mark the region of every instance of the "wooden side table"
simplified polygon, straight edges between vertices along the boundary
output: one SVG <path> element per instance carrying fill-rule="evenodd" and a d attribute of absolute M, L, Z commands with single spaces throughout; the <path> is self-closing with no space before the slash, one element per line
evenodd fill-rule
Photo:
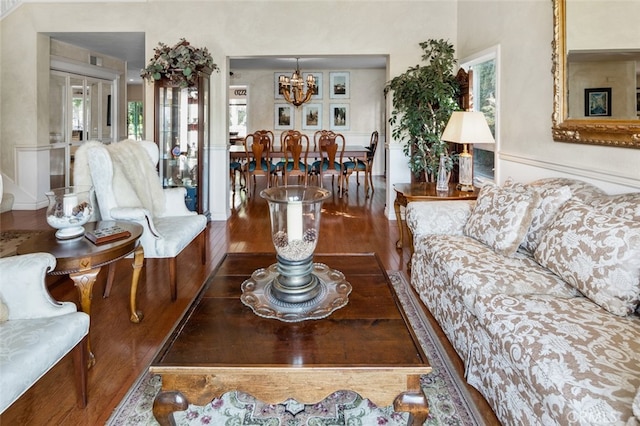
<path fill-rule="evenodd" d="M 116 261 L 134 252 L 133 271 L 130 293 L 131 322 L 137 323 L 142 320 L 144 314 L 136 309 L 136 300 L 138 281 L 144 258 L 144 251 L 138 241 L 143 231 L 143 227 L 135 223 L 127 222 L 92 222 L 84 225 L 86 231 L 92 231 L 101 225 L 116 225 L 130 232 L 129 237 L 107 243 L 96 245 L 83 236 L 70 240 L 58 240 L 55 236 L 55 229 L 32 237 L 17 248 L 17 254 L 25 254 L 37 252 L 48 252 L 56 257 L 56 268 L 48 274 L 55 275 L 69 275 L 74 282 L 79 294 L 82 311 L 90 315 L 93 285 L 102 266 L 109 265 L 109 272 L 104 297 L 108 296 L 114 276 Z M 91 351 L 89 337 L 87 343 L 89 355 L 89 368 L 95 364 L 95 357 Z"/>
<path fill-rule="evenodd" d="M 401 250 L 403 246 L 403 226 L 401 214 L 401 206 L 406 207 L 409 202 L 418 201 L 469 200 L 476 200 L 480 189 L 474 188 L 474 192 L 461 191 L 457 189 L 457 184 L 450 181 L 448 191 L 436 191 L 436 182 L 424 182 L 422 183 L 402 183 L 394 184 L 393 187 L 396 192 L 396 197 L 394 203 L 394 207 L 398 226 L 399 236 L 396 247 Z M 409 240 L 411 247 L 411 252 L 413 252 L 413 245 L 411 232 L 409 232 Z"/>

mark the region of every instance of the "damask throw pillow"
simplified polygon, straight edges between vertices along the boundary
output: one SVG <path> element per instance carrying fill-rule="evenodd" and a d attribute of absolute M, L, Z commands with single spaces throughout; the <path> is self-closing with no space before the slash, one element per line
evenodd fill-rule
<path fill-rule="evenodd" d="M 492 248 L 497 252 L 506 256 L 513 256 L 524 238 L 533 218 L 534 209 L 540 204 L 540 195 L 534 190 L 523 185 L 516 184 L 508 187 L 502 187 L 494 185 L 486 185 L 482 187 L 470 217 L 464 226 L 464 234 L 484 243 Z"/>
<path fill-rule="evenodd" d="M 532 255 L 535 251 L 538 245 L 540 239 L 548 224 L 553 218 L 561 206 L 572 197 L 572 192 L 569 186 L 559 186 L 553 182 L 547 183 L 543 181 L 526 185 L 516 184 L 508 180 L 504 186 L 512 186 L 517 189 L 519 187 L 531 188 L 539 193 L 541 197 L 539 205 L 535 208 L 530 226 L 521 245 L 522 248 Z"/>
<path fill-rule="evenodd" d="M 631 314 L 636 308 L 640 299 L 640 226 L 635 222 L 604 214 L 591 207 L 576 200 L 570 200 L 562 206 L 542 237 L 533 257 L 542 265 L 555 273 L 594 302 L 613 314 L 624 316 Z"/>
<path fill-rule="evenodd" d="M 7 321 L 9 315 L 9 311 L 8 308 L 4 302 L 0 299 L 0 323 L 3 322 Z"/>
<path fill-rule="evenodd" d="M 633 412 L 636 419 L 640 421 L 640 388 L 638 388 L 638 390 L 633 402 Z"/>
<path fill-rule="evenodd" d="M 609 215 L 623 218 L 629 220 L 640 221 L 640 192 L 636 192 L 632 193 L 611 195 L 605 195 L 593 198 L 589 200 L 588 204 L 594 206 L 597 210 Z"/>

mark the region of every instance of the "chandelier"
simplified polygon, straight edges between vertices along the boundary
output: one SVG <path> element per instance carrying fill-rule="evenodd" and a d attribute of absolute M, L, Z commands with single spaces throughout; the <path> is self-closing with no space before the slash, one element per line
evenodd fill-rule
<path fill-rule="evenodd" d="M 306 78 L 307 92 L 304 94 L 304 80 L 299 69 L 299 58 L 296 58 L 296 69 L 290 78 L 283 75 L 279 75 L 279 93 L 283 95 L 284 99 L 297 107 L 310 100 L 316 87 L 315 78 L 310 74 Z"/>

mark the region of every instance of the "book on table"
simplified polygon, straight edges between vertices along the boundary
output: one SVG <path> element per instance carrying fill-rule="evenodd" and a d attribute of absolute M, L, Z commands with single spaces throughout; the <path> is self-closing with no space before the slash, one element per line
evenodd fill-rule
<path fill-rule="evenodd" d="M 91 231 L 87 231 L 84 236 L 90 240 L 90 241 L 97 245 L 106 243 L 129 237 L 132 234 L 127 230 L 112 222 L 105 222 L 97 225 L 95 229 Z"/>

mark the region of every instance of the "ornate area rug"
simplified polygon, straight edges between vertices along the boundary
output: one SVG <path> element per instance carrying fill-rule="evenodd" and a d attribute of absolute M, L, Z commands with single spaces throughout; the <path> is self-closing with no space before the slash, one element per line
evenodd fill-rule
<path fill-rule="evenodd" d="M 44 231 L 24 230 L 14 230 L 10 231 L 0 231 L 0 257 L 12 256 L 17 254 L 17 247 L 25 241 L 31 237 L 40 233 Z"/>
<path fill-rule="evenodd" d="M 407 424 L 408 413 L 394 413 L 392 406 L 379 407 L 352 391 L 337 391 L 317 404 L 307 405 L 299 403 L 292 399 L 276 405 L 262 403 L 246 393 L 235 391 L 226 393 L 205 406 L 189 406 L 188 410 L 174 413 L 175 425 L 292 426 L 337 426 L 341 425 L 358 426 L 377 425 L 394 426 Z M 461 383 L 428 321 L 424 316 L 418 301 L 412 294 L 404 274 L 400 272 L 388 272 L 405 312 L 433 369 L 433 373 L 421 376 L 421 385 L 428 399 L 430 412 L 425 425 L 484 425 L 484 421 L 476 410 L 463 383 Z M 107 423 L 111 426 L 130 425 L 158 425 L 152 414 L 153 401 L 161 386 L 161 377 L 147 373 L 143 374 L 116 409 Z"/>

